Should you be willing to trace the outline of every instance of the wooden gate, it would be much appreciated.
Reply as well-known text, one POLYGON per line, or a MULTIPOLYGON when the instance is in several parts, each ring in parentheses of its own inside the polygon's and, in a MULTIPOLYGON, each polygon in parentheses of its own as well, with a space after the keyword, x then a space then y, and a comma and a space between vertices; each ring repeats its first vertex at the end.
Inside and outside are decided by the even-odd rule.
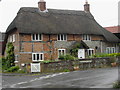
POLYGON ((31 63, 31 72, 40 72, 40 63, 31 63))

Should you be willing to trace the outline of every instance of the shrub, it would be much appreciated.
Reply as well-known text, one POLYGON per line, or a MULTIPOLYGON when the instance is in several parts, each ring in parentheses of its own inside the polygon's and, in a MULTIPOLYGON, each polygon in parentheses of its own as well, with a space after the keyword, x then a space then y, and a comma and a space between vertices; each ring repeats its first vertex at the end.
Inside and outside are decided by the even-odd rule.
POLYGON ((47 63, 56 62, 58 61, 52 60, 43 60, 45 61, 41 61, 41 63, 47 63))
POLYGON ((6 59, 8 63, 8 67, 11 68, 9 67, 15 66, 14 60, 15 61, 14 48, 13 44, 10 42, 8 43, 7 44, 6 49, 7 47, 6 51, 6 55, 7 53, 6 59))
POLYGON ((113 88, 117 89, 120 88, 120 82, 116 81, 118 82, 114 83, 113 88))
POLYGON ((8 60, 4 57, 3 57, 1 58, 0 59, 0 66, 3 72, 8 69, 10 68, 10 61, 8 60))
POLYGON ((15 72, 19 70, 19 66, 12 66, 14 67, 10 67, 7 71, 8 72, 15 72))
POLYGON ((60 55, 62 56, 59 56, 60 61, 61 60, 65 60, 65 56, 64 55, 60 55))
POLYGON ((61 60, 75 60, 75 57, 71 55, 67 54, 68 55, 62 55, 58 58, 61 60))
POLYGON ((26 71, 24 70, 20 70, 20 69, 16 72, 19 73, 26 73, 26 71))
POLYGON ((64 69, 63 73, 64 72, 70 72, 70 70, 68 69, 64 69))
POLYGON ((113 53, 109 54, 103 53, 101 54, 97 54, 92 56, 95 57, 115 57, 120 56, 120 53, 113 53))

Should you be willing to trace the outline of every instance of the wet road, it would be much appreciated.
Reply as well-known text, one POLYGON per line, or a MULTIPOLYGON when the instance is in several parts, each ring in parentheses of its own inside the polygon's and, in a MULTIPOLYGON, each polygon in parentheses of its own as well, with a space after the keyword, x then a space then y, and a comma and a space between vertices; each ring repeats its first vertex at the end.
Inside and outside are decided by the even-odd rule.
POLYGON ((102 69, 94 69, 82 71, 78 71, 70 72, 60 73, 48 75, 42 76, 39 75, 35 76, 3 76, 3 88, 112 88, 113 82, 116 82, 114 81, 118 80, 118 68, 106 68, 102 69))

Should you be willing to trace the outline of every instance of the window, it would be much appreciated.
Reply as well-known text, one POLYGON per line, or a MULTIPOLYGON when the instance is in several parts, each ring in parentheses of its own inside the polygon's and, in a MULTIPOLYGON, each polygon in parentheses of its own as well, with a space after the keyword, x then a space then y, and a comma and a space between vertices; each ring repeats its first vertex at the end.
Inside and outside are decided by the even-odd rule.
POLYGON ((65 55, 66 55, 66 50, 64 49, 58 49, 58 56, 65 55))
POLYGON ((42 41, 42 34, 32 34, 32 41, 42 41))
POLYGON ((12 36, 10 36, 9 39, 10 42, 12 42, 12 36))
POLYGON ((9 42, 15 42, 15 34, 14 34, 10 36, 9 37, 9 42))
POLYGON ((12 38, 13 36, 13 40, 11 41, 15 42, 15 34, 13 34, 12 38))
POLYGON ((65 34, 59 34, 58 37, 58 41, 66 41, 67 39, 67 35, 65 34))
POLYGON ((44 56, 43 53, 32 53, 32 60, 35 61, 43 61, 44 60, 44 56))
POLYGON ((88 56, 92 56, 94 53, 94 49, 87 49, 87 52, 88 56))
POLYGON ((91 40, 91 36, 89 35, 82 35, 83 40, 88 40, 86 41, 91 40))
POLYGON ((110 54, 111 53, 115 53, 116 52, 115 47, 107 47, 106 49, 106 53, 110 54))

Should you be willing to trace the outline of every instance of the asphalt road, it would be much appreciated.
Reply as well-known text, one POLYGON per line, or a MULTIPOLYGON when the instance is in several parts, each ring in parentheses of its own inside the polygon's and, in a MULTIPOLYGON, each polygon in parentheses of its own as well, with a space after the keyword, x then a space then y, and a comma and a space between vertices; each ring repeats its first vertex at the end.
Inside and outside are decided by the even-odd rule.
POLYGON ((30 76, 3 76, 2 79, 3 88, 112 88, 113 83, 117 80, 118 80, 118 68, 103 68, 101 69, 94 69, 82 71, 78 71, 68 72, 54 74, 41 76, 42 75, 30 76))

